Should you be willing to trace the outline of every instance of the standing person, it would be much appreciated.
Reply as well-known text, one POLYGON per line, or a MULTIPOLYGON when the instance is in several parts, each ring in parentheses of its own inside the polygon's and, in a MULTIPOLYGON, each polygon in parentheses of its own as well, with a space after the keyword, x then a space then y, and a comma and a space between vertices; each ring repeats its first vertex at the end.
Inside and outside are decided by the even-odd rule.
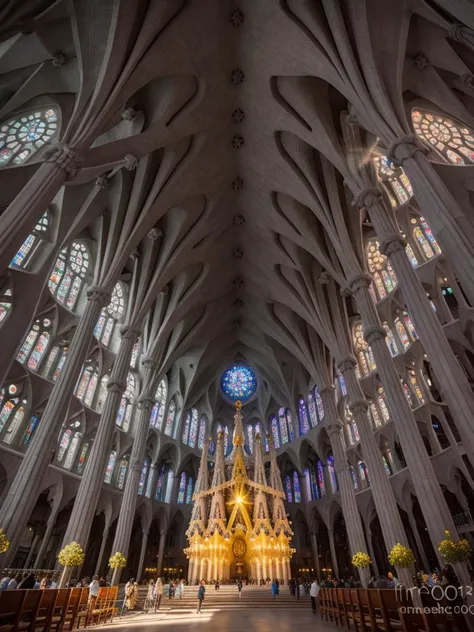
POLYGON ((318 583, 316 578, 315 578, 312 583, 310 589, 310 595, 312 610, 313 614, 317 612, 317 601, 320 590, 320 586, 318 583))
POLYGON ((183 600, 185 587, 185 582, 184 578, 180 580, 179 587, 179 598, 183 600))
POLYGON ((199 614, 201 613, 202 603, 204 601, 206 588, 205 587, 205 581, 203 578, 200 583, 198 590, 197 597, 198 602, 197 605, 197 609, 196 613, 199 614))
POLYGON ((97 575, 94 575, 90 584, 89 585, 89 607, 90 611, 94 610, 96 603, 100 587, 97 575))
POLYGON ((239 596, 240 599, 242 595, 243 585, 242 580, 240 579, 239 578, 237 585, 239 596))
POLYGON ((273 599, 277 599, 276 598, 279 594, 279 584, 277 579, 274 579, 272 583, 271 588, 273 599))
POLYGON ((301 581, 299 578, 296 580, 295 591, 297 599, 298 600, 300 599, 301 581))
POLYGON ((155 614, 157 610, 158 610, 160 606, 163 593, 163 584, 161 578, 159 577, 156 582, 155 585, 154 589, 155 607, 155 614))
POLYGON ((148 586, 147 595, 145 600, 144 609, 146 614, 150 608, 153 607, 154 601, 155 600, 154 593, 154 584, 153 580, 150 580, 148 586))
POLYGON ((36 582, 35 573, 31 573, 23 579, 18 586, 18 588, 23 589, 33 589, 35 586, 36 582))

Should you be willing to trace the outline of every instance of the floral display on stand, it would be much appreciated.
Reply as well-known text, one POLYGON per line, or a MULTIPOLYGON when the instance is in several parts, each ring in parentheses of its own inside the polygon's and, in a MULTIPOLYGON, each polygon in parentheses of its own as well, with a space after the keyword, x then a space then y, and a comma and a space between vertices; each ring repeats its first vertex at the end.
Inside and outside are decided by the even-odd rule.
POLYGON ((405 546, 400 543, 397 543, 390 552, 388 556, 388 561, 392 566, 396 566, 400 568, 408 568, 413 565, 415 561, 415 557, 411 549, 405 546))
POLYGON ((85 557, 85 553, 81 547, 77 542, 73 541, 62 549, 58 555, 58 560, 60 565, 66 568, 69 568, 81 565, 83 562, 85 557))
POLYGON ((126 564, 126 559, 120 552, 116 552, 113 556, 110 557, 109 562, 109 567, 113 569, 125 568, 126 564))
POLYGON ((446 561, 447 562, 453 564, 465 562, 469 559, 472 553, 472 548, 468 540, 462 539, 457 542, 453 540, 450 530, 445 530, 446 538, 440 542, 438 549, 441 554, 446 561))
POLYGON ((4 553, 8 550, 10 545, 10 541, 8 539, 4 530, 4 529, 0 528, 0 554, 4 553))
POLYGON ((352 565, 357 568, 367 568, 371 565, 372 561, 370 557, 367 553, 363 552, 358 552, 353 555, 352 560, 352 565))

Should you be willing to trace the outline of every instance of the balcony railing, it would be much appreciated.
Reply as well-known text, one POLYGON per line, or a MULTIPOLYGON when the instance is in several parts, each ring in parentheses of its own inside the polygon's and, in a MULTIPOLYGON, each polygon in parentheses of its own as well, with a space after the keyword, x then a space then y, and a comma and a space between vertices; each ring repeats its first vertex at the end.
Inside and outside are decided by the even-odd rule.
POLYGON ((474 522, 469 509, 463 512, 455 515, 454 514, 453 519, 454 523, 457 528, 461 527, 465 527, 474 526, 474 522))

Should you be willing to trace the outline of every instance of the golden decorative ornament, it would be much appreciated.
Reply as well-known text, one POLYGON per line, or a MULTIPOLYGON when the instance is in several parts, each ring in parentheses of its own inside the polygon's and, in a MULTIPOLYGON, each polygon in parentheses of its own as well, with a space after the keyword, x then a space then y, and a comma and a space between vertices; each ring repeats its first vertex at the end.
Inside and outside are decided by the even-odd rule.
POLYGON ((8 550, 10 546, 10 542, 7 537, 5 532, 4 529, 0 528, 0 554, 4 553, 8 550))

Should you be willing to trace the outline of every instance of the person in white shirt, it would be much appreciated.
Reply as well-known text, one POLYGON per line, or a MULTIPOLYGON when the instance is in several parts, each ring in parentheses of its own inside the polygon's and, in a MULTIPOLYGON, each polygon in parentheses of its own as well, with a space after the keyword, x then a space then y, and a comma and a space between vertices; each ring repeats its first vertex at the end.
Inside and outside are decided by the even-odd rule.
POLYGON ((96 575, 92 577, 92 581, 89 585, 89 602, 91 610, 93 610, 96 602, 100 587, 97 574, 96 575))
POLYGON ((320 590, 320 586, 315 578, 311 585, 310 590, 310 596, 311 600, 312 612, 315 613, 317 612, 317 600, 320 590))
POLYGON ((15 589, 16 589, 18 585, 17 576, 13 576, 13 577, 8 584, 7 588, 8 590, 15 589))

